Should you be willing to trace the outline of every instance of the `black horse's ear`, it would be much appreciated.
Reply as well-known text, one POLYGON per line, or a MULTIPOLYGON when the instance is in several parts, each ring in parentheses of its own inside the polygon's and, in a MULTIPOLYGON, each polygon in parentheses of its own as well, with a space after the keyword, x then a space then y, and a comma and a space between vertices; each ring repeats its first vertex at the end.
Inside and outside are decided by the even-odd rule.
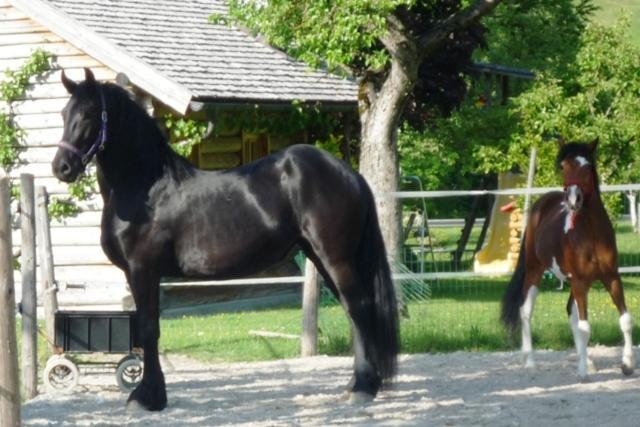
POLYGON ((84 68, 85 74, 85 81, 89 83, 94 84, 96 81, 95 77, 91 69, 86 67, 84 68))
POLYGON ((589 148, 592 154, 596 152, 595 151, 599 143, 599 137, 597 137, 590 143, 589 144, 589 148))
POLYGON ((72 80, 67 77, 64 70, 62 70, 61 77, 62 84, 63 84, 69 94, 73 94, 77 88, 78 84, 72 80))
POLYGON ((558 136, 556 139, 557 142, 559 147, 561 148, 565 145, 565 141, 563 137, 562 136, 558 136))

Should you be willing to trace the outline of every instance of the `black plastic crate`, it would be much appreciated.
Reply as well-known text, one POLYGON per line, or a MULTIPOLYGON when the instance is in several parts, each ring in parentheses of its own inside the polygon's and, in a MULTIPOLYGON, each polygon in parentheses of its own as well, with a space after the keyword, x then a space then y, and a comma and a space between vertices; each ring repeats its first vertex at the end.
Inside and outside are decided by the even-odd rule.
POLYGON ((135 312, 58 311, 55 315, 55 344, 65 352, 89 352, 122 353, 130 352, 135 347, 140 347, 137 332, 135 312))

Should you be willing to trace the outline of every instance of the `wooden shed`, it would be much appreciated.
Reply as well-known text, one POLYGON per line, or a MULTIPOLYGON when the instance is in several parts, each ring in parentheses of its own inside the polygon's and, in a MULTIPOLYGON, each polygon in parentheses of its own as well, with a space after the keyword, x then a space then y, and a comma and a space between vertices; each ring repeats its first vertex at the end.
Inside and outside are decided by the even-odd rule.
MULTIPOLYGON (((292 102, 310 103, 328 111, 341 111, 356 114, 357 85, 354 81, 311 69, 239 29, 208 23, 211 13, 224 14, 228 11, 223 0, 111 0, 107 1, 75 0, 0 0, 0 70, 17 69, 38 47, 53 55, 54 70, 32 81, 25 97, 11 105, 15 122, 26 131, 26 147, 21 156, 24 164, 11 173, 15 176, 28 171, 36 176, 36 185, 45 185, 51 194, 66 194, 67 187, 52 176, 50 164, 62 133, 62 119, 60 113, 69 96, 60 83, 60 70, 64 69, 70 78, 83 79, 83 67, 90 67, 98 79, 126 84, 157 118, 166 113, 209 120, 215 128, 220 115, 250 110, 266 114, 283 114, 292 109, 292 102)), ((57 281, 62 284, 110 287, 114 293, 126 293, 125 276, 108 262, 99 245, 100 198, 96 196, 82 204, 83 211, 75 217, 51 225, 57 281)), ((267 134, 234 126, 218 129, 192 153, 192 161, 204 168, 225 168, 243 164, 294 143, 306 142, 305 131, 295 134, 267 134)), ((13 244, 20 243, 18 233, 13 244)))

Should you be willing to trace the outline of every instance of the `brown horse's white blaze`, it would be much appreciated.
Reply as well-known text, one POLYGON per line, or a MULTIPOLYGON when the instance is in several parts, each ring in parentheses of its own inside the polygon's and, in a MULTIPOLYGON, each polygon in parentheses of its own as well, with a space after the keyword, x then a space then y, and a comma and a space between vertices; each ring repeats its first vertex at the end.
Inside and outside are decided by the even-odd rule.
POLYGON ((622 284, 618 270, 618 259, 614 231, 601 199, 594 160, 597 144, 597 139, 589 144, 561 144, 557 161, 562 170, 564 192, 551 192, 542 196, 532 207, 516 269, 503 299, 502 320, 512 332, 521 324, 522 350, 525 366, 529 368, 535 367, 531 337, 531 321, 539 285, 544 271, 549 270, 562 282, 569 280, 571 287, 567 310, 578 357, 578 376, 584 379, 593 366, 586 353, 591 331, 587 313, 587 294, 593 282, 599 279, 608 291, 620 315, 619 323, 624 339, 622 358, 622 372, 627 375, 632 373, 635 367, 632 343, 632 319, 626 308, 622 284))

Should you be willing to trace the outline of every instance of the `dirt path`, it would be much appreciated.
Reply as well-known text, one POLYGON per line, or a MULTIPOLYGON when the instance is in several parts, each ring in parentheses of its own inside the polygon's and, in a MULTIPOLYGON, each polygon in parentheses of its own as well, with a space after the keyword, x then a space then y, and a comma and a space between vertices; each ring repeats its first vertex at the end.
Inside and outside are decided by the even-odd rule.
MULTIPOLYGON (((165 366, 169 398, 169 407, 161 413, 128 413, 124 408, 126 396, 118 391, 113 376, 84 376, 75 394, 64 396, 41 395, 23 406, 23 420, 25 426, 210 426, 227 425, 250 426, 316 426, 339 425, 422 426, 605 426, 640 426, 640 371, 629 377, 623 377, 619 370, 621 348, 594 347, 589 350, 599 371, 587 382, 579 382, 575 374, 575 354, 571 352, 537 352, 537 371, 528 372, 521 369, 517 353, 462 353, 402 356, 397 381, 392 389, 383 392, 370 404, 355 406, 342 400, 341 393, 350 376, 351 358, 319 357, 255 363, 207 364, 173 356, 165 366)), ((636 359, 640 359, 640 352, 636 351, 636 359)))

